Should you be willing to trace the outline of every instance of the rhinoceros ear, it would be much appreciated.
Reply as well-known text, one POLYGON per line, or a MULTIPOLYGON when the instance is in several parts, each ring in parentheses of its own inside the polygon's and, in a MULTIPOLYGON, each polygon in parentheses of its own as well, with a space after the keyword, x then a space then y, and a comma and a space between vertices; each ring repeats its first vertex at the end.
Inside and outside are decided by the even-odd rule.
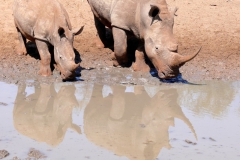
POLYGON ((150 12, 149 10, 149 15, 152 19, 151 25, 156 21, 161 21, 161 19, 159 15, 160 11, 159 7, 153 5, 149 5, 151 6, 150 12))
POLYGON ((157 6, 153 5, 150 5, 151 8, 149 12, 149 16, 153 18, 155 18, 158 14, 159 16, 160 10, 157 6))
POLYGON ((171 9, 171 12, 173 16, 177 16, 176 12, 178 11, 178 7, 175 7, 171 9))
POLYGON ((73 29, 72 32, 75 36, 78 35, 83 31, 84 27, 83 25, 80 29, 73 29))

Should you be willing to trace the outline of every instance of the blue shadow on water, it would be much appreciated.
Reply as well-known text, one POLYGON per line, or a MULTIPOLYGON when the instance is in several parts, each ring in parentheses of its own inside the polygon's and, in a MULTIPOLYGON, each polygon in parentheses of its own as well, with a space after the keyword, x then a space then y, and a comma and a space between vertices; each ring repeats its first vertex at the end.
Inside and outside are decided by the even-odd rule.
POLYGON ((163 79, 159 78, 158 73, 156 69, 151 69, 150 72, 150 74, 154 77, 158 78, 161 82, 166 83, 180 83, 194 85, 199 85, 201 84, 197 84, 189 82, 186 80, 182 78, 182 74, 181 73, 176 77, 169 79, 163 79))
POLYGON ((82 80, 80 76, 76 76, 75 79, 75 81, 84 81, 83 78, 82 80))
POLYGON ((63 82, 73 82, 80 81, 84 81, 85 80, 81 79, 81 71, 84 70, 92 70, 95 68, 91 68, 87 69, 82 67, 78 67, 75 71, 75 77, 73 79, 63 80, 63 82))
POLYGON ((85 81, 79 77, 81 76, 77 76, 72 79, 64 80, 61 81, 66 82, 72 82, 81 81, 85 81))

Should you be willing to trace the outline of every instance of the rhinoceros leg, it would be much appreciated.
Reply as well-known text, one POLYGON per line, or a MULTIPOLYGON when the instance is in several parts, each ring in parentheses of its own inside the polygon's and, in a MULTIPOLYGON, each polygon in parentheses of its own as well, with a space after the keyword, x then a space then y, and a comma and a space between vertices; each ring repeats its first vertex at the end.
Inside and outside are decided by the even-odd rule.
POLYGON ((35 40, 40 56, 41 59, 40 64, 40 69, 38 73, 39 75, 46 76, 50 76, 52 73, 50 66, 51 60, 51 55, 48 49, 48 45, 44 42, 39 40, 35 40))
POLYGON ((142 46, 138 48, 135 52, 135 61, 132 65, 133 70, 136 71, 149 72, 150 70, 150 68, 146 63, 145 61, 144 50, 142 46))
POLYGON ((112 54, 113 65, 116 66, 122 65, 123 66, 126 62, 127 64, 127 36, 125 31, 121 29, 114 27, 113 26, 112 33, 113 31, 114 45, 114 52, 112 54))
POLYGON ((106 45, 106 32, 105 25, 104 25, 100 22, 96 16, 94 16, 95 26, 97 30, 97 36, 95 40, 96 46, 99 48, 104 48, 106 45))
POLYGON ((16 53, 19 55, 26 55, 27 54, 26 45, 26 39, 22 34, 18 28, 17 27, 18 35, 19 43, 17 49, 16 48, 16 53))
POLYGON ((126 88, 122 86, 123 87, 117 87, 113 86, 111 87, 113 91, 112 101, 112 105, 110 111, 110 117, 116 120, 118 120, 122 118, 124 114, 126 107, 125 103, 126 105, 124 94, 126 88))

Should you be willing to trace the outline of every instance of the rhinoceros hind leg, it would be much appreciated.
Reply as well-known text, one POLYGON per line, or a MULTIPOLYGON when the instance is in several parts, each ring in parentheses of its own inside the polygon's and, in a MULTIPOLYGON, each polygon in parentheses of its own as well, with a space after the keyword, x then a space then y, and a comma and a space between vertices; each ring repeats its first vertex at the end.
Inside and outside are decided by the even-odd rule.
POLYGON ((150 67, 146 64, 143 50, 142 47, 140 50, 140 48, 136 50, 135 53, 135 59, 136 59, 134 63, 132 65, 133 70, 136 71, 148 72, 150 71, 150 67))
POLYGON ((26 55, 27 54, 26 45, 26 39, 19 30, 17 27, 18 35, 19 43, 17 47, 16 52, 18 55, 26 55))
POLYGON ((104 48, 106 45, 106 32, 105 25, 104 25, 100 22, 96 16, 94 16, 95 26, 97 30, 97 36, 94 41, 95 41, 95 43, 98 49, 99 48, 104 48))
POLYGON ((50 66, 51 60, 51 55, 48 49, 48 45, 46 43, 39 40, 37 40, 35 41, 40 55, 41 60, 40 63, 40 69, 38 73, 39 75, 44 76, 50 76, 52 73, 50 66))
POLYGON ((113 27, 112 32, 113 30, 114 46, 114 53, 112 53, 112 55, 113 65, 116 66, 120 65, 123 66, 127 63, 128 59, 127 58, 127 36, 125 31, 121 29, 113 27))

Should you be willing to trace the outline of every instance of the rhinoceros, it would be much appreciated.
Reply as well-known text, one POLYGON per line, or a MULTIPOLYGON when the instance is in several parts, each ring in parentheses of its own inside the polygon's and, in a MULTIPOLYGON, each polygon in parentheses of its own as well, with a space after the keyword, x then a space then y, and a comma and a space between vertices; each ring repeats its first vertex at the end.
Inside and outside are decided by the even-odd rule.
POLYGON ((112 30, 114 42, 114 47, 113 58, 115 66, 123 65, 128 61, 126 53, 127 51, 127 37, 133 36, 140 40, 139 46, 135 53, 136 60, 132 67, 135 70, 149 71, 150 68, 146 65, 144 55, 145 53, 152 63, 158 72, 159 77, 165 79, 171 78, 177 76, 179 73, 179 68, 187 62, 191 60, 199 53, 200 49, 195 53, 185 56, 178 54, 178 45, 173 35, 174 16, 177 9, 169 9, 165 0, 87 0, 90 6, 94 15, 95 25, 100 39, 98 45, 103 47, 106 42, 105 31, 105 25, 112 30))
POLYGON ((13 13, 15 25, 18 31, 19 45, 16 52, 20 55, 26 54, 26 39, 31 41, 35 41, 38 50, 40 55, 41 60, 40 67, 38 74, 44 76, 48 76, 52 74, 50 66, 51 60, 51 55, 48 49, 49 44, 50 45, 54 46, 54 58, 56 63, 55 67, 61 72, 61 76, 63 79, 67 79, 73 76, 75 69, 80 65, 75 63, 75 54, 73 48, 73 42, 74 36, 79 34, 83 31, 83 26, 78 30, 73 30, 67 13, 63 6, 56 0, 46 0, 42 1, 38 0, 15 0, 13 6, 13 13))

